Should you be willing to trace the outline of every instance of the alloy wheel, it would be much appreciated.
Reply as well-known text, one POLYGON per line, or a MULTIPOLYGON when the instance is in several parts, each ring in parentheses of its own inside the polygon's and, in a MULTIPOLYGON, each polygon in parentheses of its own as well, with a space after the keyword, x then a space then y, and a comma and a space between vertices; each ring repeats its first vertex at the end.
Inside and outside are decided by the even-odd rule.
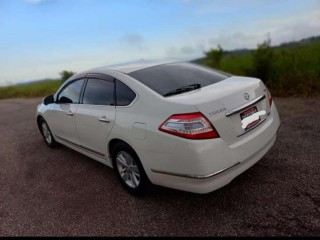
POLYGON ((46 142, 49 144, 53 143, 52 142, 52 141, 51 133, 46 123, 44 121, 42 124, 42 132, 46 142))
POLYGON ((122 179, 126 185, 127 185, 132 188, 136 188, 139 186, 140 182, 140 172, 137 164, 131 155, 124 151, 121 151, 117 153, 116 160, 117 169, 122 179))

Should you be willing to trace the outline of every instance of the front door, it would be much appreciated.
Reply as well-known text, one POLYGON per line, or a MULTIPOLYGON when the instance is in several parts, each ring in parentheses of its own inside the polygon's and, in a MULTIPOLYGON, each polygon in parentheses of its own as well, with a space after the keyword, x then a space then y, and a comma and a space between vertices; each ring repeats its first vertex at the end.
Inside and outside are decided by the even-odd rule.
POLYGON ((57 97, 56 103, 50 105, 50 108, 47 113, 47 120, 50 128, 54 136, 63 140, 79 145, 80 141, 76 130, 75 125, 74 117, 79 104, 80 96, 81 92, 85 79, 78 79, 68 84, 65 88, 60 91, 57 97))

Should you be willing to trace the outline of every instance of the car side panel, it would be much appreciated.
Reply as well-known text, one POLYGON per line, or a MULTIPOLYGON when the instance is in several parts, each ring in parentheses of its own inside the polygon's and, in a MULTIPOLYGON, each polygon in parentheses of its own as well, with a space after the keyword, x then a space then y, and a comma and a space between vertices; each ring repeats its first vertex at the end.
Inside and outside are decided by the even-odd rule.
POLYGON ((115 122, 115 106, 103 106, 95 105, 81 104, 78 108, 75 115, 75 119, 76 129, 78 133, 80 141, 80 145, 101 155, 102 156, 106 156, 106 144, 107 138, 115 122), (99 118, 104 118, 110 122, 100 121, 99 118))
POLYGON ((79 144, 79 138, 75 127, 74 116, 78 106, 78 104, 58 104, 54 103, 49 105, 44 113, 44 117, 48 124, 55 138, 58 137, 62 138, 75 144, 79 144))

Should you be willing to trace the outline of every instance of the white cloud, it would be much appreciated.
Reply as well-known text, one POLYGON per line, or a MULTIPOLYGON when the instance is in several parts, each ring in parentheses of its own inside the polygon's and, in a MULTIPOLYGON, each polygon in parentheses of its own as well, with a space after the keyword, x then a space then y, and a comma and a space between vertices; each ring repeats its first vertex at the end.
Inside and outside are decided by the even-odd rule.
POLYGON ((312 36, 320 35, 320 9, 315 9, 305 14, 284 18, 275 19, 266 21, 262 21, 259 25, 261 25, 261 29, 265 29, 266 32, 270 32, 271 36, 273 40, 273 44, 278 44, 289 41, 298 40, 312 36))
POLYGON ((248 24, 244 25, 241 21, 229 23, 224 25, 219 28, 209 27, 200 27, 194 26, 191 28, 178 33, 170 37, 170 41, 162 42, 162 46, 160 48, 165 52, 164 56, 185 59, 192 59, 204 56, 203 52, 215 47, 219 44, 226 50, 230 50, 247 48, 251 49, 256 48, 257 44, 261 43, 270 37, 272 41, 272 45, 278 45, 285 42, 298 41, 304 38, 320 35, 320 8, 315 8, 307 13, 294 14, 266 20, 257 21, 252 24, 248 24))

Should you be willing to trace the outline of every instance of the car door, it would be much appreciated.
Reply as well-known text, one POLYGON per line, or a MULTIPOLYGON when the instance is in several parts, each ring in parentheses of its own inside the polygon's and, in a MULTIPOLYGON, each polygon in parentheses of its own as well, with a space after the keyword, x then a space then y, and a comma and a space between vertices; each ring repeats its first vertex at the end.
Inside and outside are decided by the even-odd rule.
POLYGON ((76 128, 79 136, 81 146, 92 153, 104 157, 106 152, 106 146, 107 138, 115 122, 115 108, 114 79, 103 75, 89 75, 83 92, 82 101, 76 110, 75 119, 76 128))
POLYGON ((86 79, 76 79, 63 87, 57 95, 56 102, 51 104, 50 108, 46 114, 46 119, 53 134, 54 134, 55 138, 73 143, 79 145, 80 143, 75 126, 74 115, 79 104, 82 89, 86 79))

